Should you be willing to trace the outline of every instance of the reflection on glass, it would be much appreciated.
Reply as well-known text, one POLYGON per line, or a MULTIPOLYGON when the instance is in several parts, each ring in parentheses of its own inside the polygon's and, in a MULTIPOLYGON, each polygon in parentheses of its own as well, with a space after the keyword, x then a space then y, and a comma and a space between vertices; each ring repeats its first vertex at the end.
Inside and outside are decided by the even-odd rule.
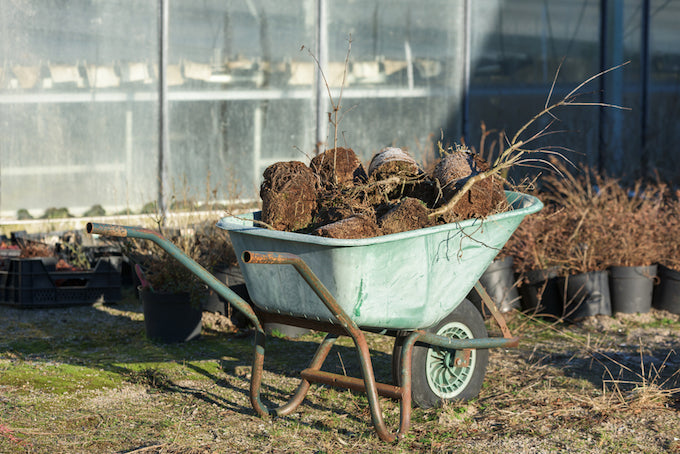
POLYGON ((157 107, 155 103, 157 87, 153 69, 157 60, 157 2, 123 0, 102 2, 85 0, 61 1, 22 1, 0 0, 0 108, 3 112, 0 124, 0 167, 2 171, 2 196, 0 210, 5 216, 14 216, 19 208, 28 209, 34 217, 41 215, 46 208, 66 206, 76 215, 100 203, 110 213, 140 206, 155 198, 157 107))
POLYGON ((169 84, 170 116, 169 177, 172 182, 182 181, 195 197, 204 194, 207 174, 211 174, 214 183, 222 187, 224 198, 257 198, 261 174, 269 164, 283 160, 306 160, 304 153, 314 153, 314 122, 313 85, 315 78, 315 63, 302 47, 314 49, 316 4, 311 0, 288 1, 258 0, 246 2, 171 3, 170 16, 170 68, 177 68, 175 82, 169 84))
POLYGON ((597 71, 599 54, 600 2, 593 0, 581 0, 573 2, 561 2, 538 0, 478 0, 472 3, 471 49, 472 55, 471 61, 474 84, 550 84, 559 65, 564 60, 560 75, 560 82, 580 82, 597 71))
POLYGON ((680 3, 672 1, 652 0, 650 7, 650 82, 648 103, 650 107, 647 132, 647 148, 651 161, 650 166, 656 167, 663 178, 678 182, 677 170, 680 166, 680 159, 676 150, 680 135, 677 125, 680 118, 680 48, 678 44, 677 24, 680 20, 680 3))
POLYGON ((327 38, 331 87, 337 87, 338 76, 344 69, 351 35, 351 47, 342 105, 347 111, 339 127, 340 145, 351 147, 367 162, 374 153, 387 146, 397 146, 407 149, 418 160, 432 160, 436 142, 443 132, 450 137, 460 138, 460 107, 462 103, 464 67, 464 27, 463 2, 434 1, 417 4, 411 1, 374 1, 328 2, 328 17, 327 38))
MULTIPOLYGON (((535 143, 535 147, 554 145, 575 150, 574 159, 643 177, 656 166, 665 178, 673 179, 680 161, 673 151, 680 138, 675 124, 680 116, 680 54, 675 26, 680 19, 680 2, 649 0, 648 61, 644 60, 644 2, 639 1, 439 0, 417 3, 410 0, 260 0, 238 1, 208 0, 200 2, 170 2, 168 85, 170 144, 166 154, 170 187, 186 186, 202 196, 208 177, 213 185, 222 185, 224 197, 255 198, 262 172, 272 162, 295 159, 306 162, 318 148, 331 147, 335 132, 326 118, 333 107, 325 85, 318 83, 316 58, 322 57, 323 73, 332 97, 344 114, 338 127, 338 145, 352 147, 365 161, 386 145, 407 148, 418 160, 432 161, 438 139, 446 145, 465 139, 467 145, 478 146, 482 121, 488 129, 513 133, 543 107, 558 67, 562 64, 552 97, 554 101, 605 66, 630 60, 630 65, 605 80, 604 99, 633 109, 614 113, 587 107, 560 109, 555 128, 566 132, 535 143), (466 83, 466 46, 469 41, 469 92, 466 83), (608 23, 605 41, 601 41, 600 23, 608 23), (471 6, 469 29, 464 14, 465 3, 471 6), (648 88, 641 86, 648 74, 648 88), (351 55, 346 60, 351 36, 351 55)), ((139 207, 155 199, 158 176, 158 0, 44 0, 0 0, 0 109, 0 164, 2 187, 0 213, 12 217, 20 207, 39 215, 49 206, 69 206, 75 214, 99 203, 110 212, 139 207)), ((599 101, 601 88, 598 80, 584 88, 580 101, 599 101)))
MULTIPOLYGON (((580 83, 598 72, 600 59, 599 1, 557 2, 538 0, 479 0, 472 3, 470 116, 468 136, 469 144, 479 148, 482 122, 488 128, 513 135, 536 114, 542 110, 550 93, 550 88, 560 65, 559 76, 550 100, 557 101, 580 83)), ((534 148, 550 146, 567 148, 578 152, 569 156, 573 160, 587 159, 592 163, 597 161, 597 155, 585 155, 586 150, 597 150, 599 136, 599 109, 592 107, 575 107, 555 111, 560 120, 552 130, 564 130, 562 134, 549 136, 531 143, 534 148)), ((598 102, 598 86, 595 82, 582 91, 589 94, 578 99, 584 102, 598 102)), ((549 125, 550 118, 546 118, 526 133, 526 139, 549 125)), ((502 139, 495 135, 486 139, 486 145, 502 139)))

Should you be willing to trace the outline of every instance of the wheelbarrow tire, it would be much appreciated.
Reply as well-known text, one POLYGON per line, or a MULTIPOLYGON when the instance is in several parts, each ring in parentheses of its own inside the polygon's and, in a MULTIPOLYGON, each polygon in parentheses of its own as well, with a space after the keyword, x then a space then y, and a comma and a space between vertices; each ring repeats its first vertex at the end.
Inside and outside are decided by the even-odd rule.
MULTIPOLYGON (((412 402, 423 409, 439 406, 446 400, 460 400, 465 401, 476 397, 481 389, 488 363, 488 349, 471 350, 469 367, 454 367, 451 363, 456 350, 448 350, 418 342, 413 348, 411 372, 412 382, 412 402)), ((488 334, 481 314, 469 300, 465 299, 447 316, 437 324, 426 330, 431 333, 456 338, 487 338, 488 334)), ((392 371, 395 384, 400 385, 400 374, 402 346, 405 338, 401 336, 396 339, 393 351, 392 371)))

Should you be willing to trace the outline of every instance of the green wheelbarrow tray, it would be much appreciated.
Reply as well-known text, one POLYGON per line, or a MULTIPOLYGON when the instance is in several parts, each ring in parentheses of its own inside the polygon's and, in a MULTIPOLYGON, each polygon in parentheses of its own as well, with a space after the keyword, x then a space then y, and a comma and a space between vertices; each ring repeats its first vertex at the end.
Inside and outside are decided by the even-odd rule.
POLYGON ((87 223, 87 232, 106 236, 131 237, 153 241, 181 263, 248 318, 255 329, 250 395, 251 404, 259 415, 289 415, 302 403, 313 382, 366 392, 373 425, 380 439, 390 442, 402 437, 408 431, 411 413, 413 374, 430 379, 434 377, 429 370, 411 370, 416 357, 435 362, 438 384, 448 387, 461 377, 476 375, 479 363, 475 352, 491 348, 517 346, 518 339, 512 337, 495 306, 477 280, 525 216, 541 209, 542 203, 532 196, 506 191, 512 210, 481 220, 474 220, 363 240, 333 240, 285 232, 276 232, 254 227, 253 223, 234 218, 225 218, 217 225, 228 230, 239 255, 248 289, 255 294, 255 307, 153 230, 115 225, 87 223), (319 346, 307 369, 301 371, 300 385, 287 403, 275 409, 266 408, 260 397, 265 351, 264 321, 277 321, 303 327, 310 327, 329 333, 319 346), (447 324, 444 331, 432 332, 431 328, 437 320, 447 321, 474 285, 501 328, 504 338, 487 338, 485 333, 479 337, 463 333, 468 329, 457 322, 447 324), (398 359, 393 356, 393 370, 397 371, 397 385, 377 383, 363 329, 397 337, 398 359), (353 338, 360 362, 362 379, 324 372, 321 368, 339 334, 353 338), (378 395, 400 400, 400 423, 397 432, 389 432, 385 425, 378 395), (449 327, 462 332, 462 336, 449 336, 449 327), (417 305, 425 315, 419 314, 408 305, 417 305), (441 381, 442 372, 454 378, 441 381), (380 302, 393 305, 387 310, 380 306, 380 302), (352 291, 343 293, 343 286, 352 286, 352 291), (424 294, 409 289, 413 286, 424 294), (258 250, 244 249, 252 245, 258 250), (416 343, 432 347, 416 347, 416 343))
POLYGON ((507 191, 506 196, 513 209, 484 219, 476 219, 365 239, 335 239, 255 227, 253 219, 259 220, 260 211, 237 217, 227 217, 218 222, 218 226, 229 232, 251 299, 258 308, 268 312, 326 322, 336 322, 332 315, 293 267, 243 263, 243 251, 289 252, 301 258, 335 298, 342 309, 359 327, 404 330, 424 328, 434 325, 456 308, 469 292, 526 215, 542 209, 542 203, 533 196, 507 191))

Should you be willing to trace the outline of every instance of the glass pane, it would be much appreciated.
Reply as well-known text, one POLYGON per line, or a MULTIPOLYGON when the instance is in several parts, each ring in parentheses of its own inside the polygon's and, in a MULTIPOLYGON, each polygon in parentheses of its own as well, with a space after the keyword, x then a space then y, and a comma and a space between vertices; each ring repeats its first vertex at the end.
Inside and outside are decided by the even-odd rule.
POLYGON ((0 0, 0 22, 2 65, 0 69, 0 106, 3 120, 0 124, 0 167, 2 171, 2 197, 0 207, 3 215, 14 216, 19 208, 27 209, 36 217, 50 207, 68 207, 72 214, 80 214, 95 204, 101 204, 109 214, 130 207, 136 210, 146 201, 155 198, 156 126, 157 111, 155 103, 157 88, 152 69, 157 53, 157 10, 155 1, 20 1, 0 0))
MULTIPOLYGON (((504 131, 511 137, 529 120, 543 109, 550 92, 551 85, 560 65, 563 61, 550 102, 557 102, 580 83, 599 71, 599 1, 593 0, 566 2, 535 0, 477 0, 472 2, 471 33, 471 86, 469 98, 468 144, 479 148, 482 122, 489 130, 504 131)), ((532 147, 555 146, 568 148, 580 154, 570 154, 570 159, 585 160, 596 165, 599 136, 599 109, 595 107, 568 107, 555 112, 560 121, 553 125, 550 129, 566 131, 532 143, 532 147)), ((580 98, 580 102, 598 102, 599 82, 594 82, 584 87, 583 92, 589 94, 580 98)), ((549 117, 533 125, 522 138, 527 139, 549 124, 549 117)), ((492 134, 486 141, 487 151, 489 146, 497 136, 492 134)))
POLYGON ((680 48, 678 44, 677 24, 680 20, 680 3, 657 0, 651 0, 650 47, 651 77, 649 101, 650 113, 648 120, 647 137, 647 149, 652 163, 658 170, 663 178, 671 181, 676 184, 680 184, 680 177, 677 170, 680 166, 680 157, 677 152, 676 146, 680 141, 680 131, 677 126, 680 115, 680 48))
MULTIPOLYGON (((369 161, 373 154, 387 146, 398 146, 408 150, 418 160, 432 160, 434 148, 443 131, 453 137, 460 137, 460 108, 462 101, 464 23, 463 2, 442 0, 419 3, 405 0, 395 1, 372 0, 361 2, 328 2, 328 66, 325 70, 336 104, 348 47, 348 40, 351 33, 351 53, 341 108, 346 113, 338 127, 338 145, 351 147, 364 161, 369 161)), ((334 139, 334 127, 330 125, 326 141, 332 147, 334 139)), ((330 101, 326 99, 327 111, 332 111, 330 101)))
POLYGON ((275 0, 258 0, 246 2, 172 2, 170 13, 170 40, 168 77, 170 107, 169 184, 176 189, 179 183, 184 187, 182 196, 201 199, 204 195, 208 174, 220 197, 253 199, 258 197, 261 174, 268 164, 283 160, 307 160, 304 153, 314 154, 314 104, 313 100, 314 64, 306 50, 301 51, 301 47, 314 48, 316 6, 312 0, 279 1, 275 0))

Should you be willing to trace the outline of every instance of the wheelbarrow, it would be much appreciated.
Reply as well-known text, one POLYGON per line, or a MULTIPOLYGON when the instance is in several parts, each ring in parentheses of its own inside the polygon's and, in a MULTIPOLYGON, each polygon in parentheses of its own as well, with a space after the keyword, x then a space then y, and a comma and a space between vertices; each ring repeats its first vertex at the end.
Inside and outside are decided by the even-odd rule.
POLYGON ((409 430, 412 403, 427 408, 451 399, 471 399, 479 393, 486 372, 489 348, 518 346, 519 339, 512 336, 502 316, 478 280, 525 216, 540 210, 543 204, 533 196, 506 191, 511 210, 481 219, 476 219, 365 239, 333 239, 256 227, 260 212, 220 220, 217 225, 229 232, 246 284, 249 301, 240 296, 155 231, 140 228, 91 223, 87 224, 87 233, 152 240, 179 261, 247 317, 255 330, 250 392, 250 401, 257 414, 264 416, 284 416, 292 413, 302 402, 312 383, 329 385, 366 393, 374 428, 381 439, 390 442, 402 437, 409 430), (260 396, 265 350, 264 323, 280 323, 327 333, 307 368, 300 372, 301 382, 288 402, 277 408, 267 408, 260 396), (352 337, 359 359, 362 378, 350 377, 320 370, 338 336, 352 337), (377 383, 365 335, 369 332, 395 337, 392 359, 394 384, 377 383), (477 308, 464 297, 475 288, 501 330, 503 337, 489 338, 483 319, 477 308), (398 400, 400 404, 400 422, 397 431, 389 431, 384 422, 378 395, 398 400))

